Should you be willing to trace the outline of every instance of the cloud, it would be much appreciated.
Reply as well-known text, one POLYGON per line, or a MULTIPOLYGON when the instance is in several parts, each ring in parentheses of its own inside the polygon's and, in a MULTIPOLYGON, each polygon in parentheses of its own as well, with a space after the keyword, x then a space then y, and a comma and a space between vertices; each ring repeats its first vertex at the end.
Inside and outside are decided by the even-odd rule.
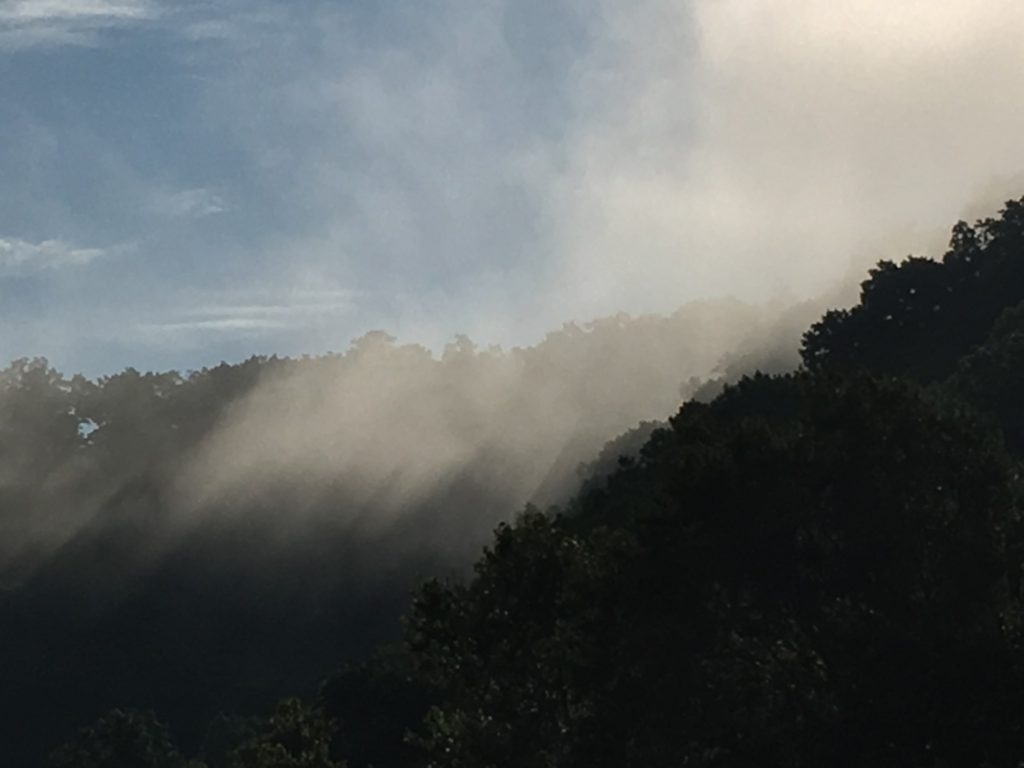
POLYGON ((291 222, 305 225, 267 245, 265 256, 281 272, 312 267, 382 298, 366 323, 432 342, 461 330, 505 343, 525 343, 561 321, 627 311, 670 311, 685 300, 734 294, 751 300, 819 295, 876 259, 941 250, 950 225, 984 197, 987 211, 1020 192, 1012 181, 1020 166, 1017 144, 1024 118, 1004 83, 1024 77, 1024 6, 1001 0, 983 6, 959 0, 937 7, 927 2, 764 0, 600 2, 586 9, 574 2, 551 3, 544 32, 528 23, 539 8, 508 3, 473 4, 449 0, 367 19, 319 5, 252 32, 264 43, 211 91, 211 108, 233 110, 236 145, 287 191, 291 222))
POLYGON ((723 0, 688 4, 656 0, 627 5, 607 4, 602 36, 579 65, 574 97, 578 107, 566 138, 571 158, 548 197, 564 262, 549 301, 570 299, 594 312, 623 307, 672 305, 683 295, 813 295, 848 271, 850 264, 941 249, 950 225, 982 196, 990 215, 1004 199, 1021 195, 1019 137, 1024 129, 1024 117, 1007 84, 1024 80, 1024 5, 1004 0, 981 4, 960 0, 937 4, 920 0, 881 3, 874 0, 723 0))
POLYGON ((156 18, 159 12, 157 6, 146 0, 4 0, 0 5, 0 50, 14 51, 38 47, 49 47, 65 45, 95 45, 100 31, 156 18))
POLYGON ((27 22, 81 19, 134 19, 147 18, 153 15, 154 9, 149 3, 138 0, 9 0, 0 5, 0 20, 11 22, 27 22))
POLYGON ((247 317, 243 316, 175 322, 155 323, 156 324, 145 323, 139 324, 138 328, 143 334, 156 336, 165 335, 174 335, 185 333, 227 332, 233 334, 263 331, 288 327, 283 322, 265 317, 247 317))
POLYGON ((106 255, 107 251, 97 248, 78 248, 58 239, 45 240, 35 243, 18 239, 0 238, 0 276, 20 275, 69 267, 86 265, 106 255))
POLYGON ((179 346, 199 345, 212 334, 216 335, 257 337, 268 332, 283 331, 298 331, 333 322, 355 311, 357 294, 350 290, 323 288, 295 288, 291 290, 235 292, 227 292, 190 297, 188 305, 176 307, 164 317, 135 324, 137 334, 150 341, 172 341, 179 346))
POLYGON ((172 218, 188 218, 197 219, 225 212, 230 209, 222 196, 216 191, 206 188, 193 188, 170 193, 158 194, 151 207, 154 212, 172 218))
POLYGON ((237 25, 223 19, 202 19, 188 24, 183 29, 183 35, 188 39, 194 42, 210 41, 221 42, 239 42, 239 29, 237 25))

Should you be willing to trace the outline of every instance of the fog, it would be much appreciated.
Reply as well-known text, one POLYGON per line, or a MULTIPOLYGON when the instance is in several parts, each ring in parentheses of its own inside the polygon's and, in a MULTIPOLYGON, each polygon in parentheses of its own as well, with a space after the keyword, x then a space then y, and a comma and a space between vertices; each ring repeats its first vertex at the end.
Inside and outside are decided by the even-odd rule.
POLYGON ((642 422, 663 420, 700 387, 709 392, 708 382, 756 369, 781 370, 796 366, 800 334, 821 310, 819 304, 753 306, 734 301, 692 303, 667 316, 613 316, 582 325, 568 324, 532 348, 477 348, 467 336, 457 339, 439 355, 376 331, 362 337, 343 355, 300 361, 269 369, 250 392, 226 409, 213 428, 195 448, 176 477, 175 490, 185 520, 204 514, 239 514, 278 499, 285 530, 316 515, 370 540, 397 535, 418 515, 414 547, 450 552, 480 545, 493 526, 530 502, 542 506, 566 502, 579 486, 582 465, 596 458, 604 444, 642 422))
MULTIPOLYGON (((21 361, 4 371, 0 395, 4 427, 0 442, 0 488, 5 504, 2 568, 9 586, 48 564, 89 559, 122 582, 129 564, 150 572, 165 558, 210 530, 255 531, 261 546, 298 552, 317 536, 342 537, 372 562, 376 550, 453 564, 469 562, 495 525, 530 503, 544 507, 567 502, 606 443, 643 422, 664 421, 694 392, 714 393, 718 382, 758 368, 776 371, 796 366, 800 334, 822 310, 816 303, 755 305, 724 301, 690 303, 670 315, 616 316, 562 327, 533 347, 479 348, 462 336, 438 354, 377 331, 362 336, 343 354, 300 359, 265 358, 184 375, 124 372, 94 381, 64 376, 39 361, 21 361), (95 543, 126 532, 132 540, 104 563, 95 543)), ((96 576, 92 587, 101 590, 109 578, 96 576)))

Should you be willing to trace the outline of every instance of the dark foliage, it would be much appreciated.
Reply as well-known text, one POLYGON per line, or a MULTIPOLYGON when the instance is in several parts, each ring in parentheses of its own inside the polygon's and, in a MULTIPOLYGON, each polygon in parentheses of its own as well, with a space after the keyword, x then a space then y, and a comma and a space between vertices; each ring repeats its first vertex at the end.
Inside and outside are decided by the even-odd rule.
POLYGON ((304 703, 298 699, 290 698, 279 702, 271 715, 255 734, 233 749, 228 755, 227 764, 230 768, 344 768, 344 764, 331 759, 329 752, 334 723, 317 707, 304 703))
POLYGON ((983 345, 961 360, 946 385, 948 389, 983 412, 991 416, 995 425, 1002 429, 1008 446, 1015 455, 1024 456, 1024 347, 1024 302, 1002 314, 983 345))
POLYGON ((972 227, 961 221, 954 227, 949 250, 940 263, 923 258, 911 258, 899 265, 888 261, 880 262, 863 284, 860 304, 850 310, 831 310, 805 334, 802 354, 805 365, 812 370, 854 371, 865 370, 882 374, 906 376, 925 383, 941 380, 952 374, 959 360, 981 344, 1004 309, 1017 305, 1024 297, 1024 199, 1008 202, 999 217, 982 220, 972 227))
POLYGON ((604 494, 591 496, 576 520, 529 514, 501 530, 468 586, 429 584, 420 594, 410 622, 410 642, 427 674, 446 687, 446 698, 430 715, 422 740, 436 766, 649 765, 974 765, 1020 755, 1014 707, 1018 609, 1015 548, 1017 512, 1009 490, 1014 475, 996 443, 961 412, 944 410, 903 384, 801 378, 748 380, 710 406, 691 404, 648 444, 640 462, 615 476, 604 494), (755 405, 783 389, 794 407, 761 412, 755 405))
POLYGON ((198 764, 187 762, 172 744, 166 725, 158 721, 152 712, 113 710, 89 727, 81 729, 75 739, 59 748, 51 755, 48 765, 52 768, 202 768, 198 764))
POLYGON ((344 758, 349 768, 397 768, 417 766, 421 763, 419 751, 405 739, 419 725, 439 693, 415 672, 412 657, 400 646, 382 649, 366 662, 349 664, 328 677, 321 687, 319 698, 322 708, 337 724, 333 752, 336 756, 344 758))

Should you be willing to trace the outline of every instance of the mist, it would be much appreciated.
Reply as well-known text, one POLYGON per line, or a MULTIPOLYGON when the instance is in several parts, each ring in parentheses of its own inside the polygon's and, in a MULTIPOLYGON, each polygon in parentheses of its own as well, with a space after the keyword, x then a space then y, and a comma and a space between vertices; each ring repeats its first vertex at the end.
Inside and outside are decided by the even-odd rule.
POLYGON ((42 362, 19 361, 5 372, 1 397, 8 437, 0 466, 0 489, 11 502, 2 558, 8 584, 76 548, 75 537, 107 536, 153 505, 160 510, 144 519, 145 556, 130 559, 151 572, 162 558, 209 527, 257 527, 266 546, 298 551, 327 527, 337 536, 362 543, 371 562, 376 547, 453 565, 468 562, 496 524, 530 503, 543 507, 567 502, 606 443, 642 423, 665 420, 688 397, 755 368, 775 371, 795 367, 800 335, 822 309, 818 303, 753 305, 732 301, 690 303, 670 315, 614 316, 579 325, 568 323, 532 347, 480 348, 463 335, 437 355, 422 346, 402 343, 380 330, 362 336, 343 354, 306 358, 262 358, 187 374, 139 374, 132 369, 93 381, 65 377, 42 362))
POLYGON ((561 280, 552 286, 552 303, 570 292, 583 306, 626 309, 678 304, 683 296, 818 296, 834 282, 878 259, 942 253, 951 220, 976 218, 1018 194, 1023 178, 1015 139, 1024 127, 1024 116, 1006 87, 1024 77, 1024 53, 1015 42, 1024 26, 1024 11, 1013 2, 932 4, 915 0, 893 3, 851 0, 823 5, 812 0, 754 1, 682 3, 660 2, 604 6, 603 27, 606 43, 579 67, 578 97, 586 106, 572 123, 568 169, 550 197, 562 262, 561 280))
MULTIPOLYGON (((435 356, 421 346, 400 343, 381 331, 359 338, 345 355, 300 362, 267 373, 247 396, 232 404, 194 452, 176 482, 184 509, 199 510, 235 499, 287 498, 290 520, 302 519, 302 508, 318 506, 327 489, 345 499, 347 506, 329 511, 334 520, 370 536, 385 533, 428 500, 469 479, 492 496, 479 510, 464 504, 442 514, 449 523, 430 526, 439 546, 451 546, 468 534, 471 541, 522 505, 564 503, 576 489, 579 465, 595 457, 606 442, 641 422, 666 418, 700 385, 727 373, 734 355, 760 349, 762 357, 745 364, 776 369, 795 366, 800 333, 820 307, 751 306, 732 300, 687 305, 669 316, 614 316, 582 325, 568 324, 533 347, 480 349, 463 336, 435 356)), ((420 534, 418 546, 430 546, 420 534)))

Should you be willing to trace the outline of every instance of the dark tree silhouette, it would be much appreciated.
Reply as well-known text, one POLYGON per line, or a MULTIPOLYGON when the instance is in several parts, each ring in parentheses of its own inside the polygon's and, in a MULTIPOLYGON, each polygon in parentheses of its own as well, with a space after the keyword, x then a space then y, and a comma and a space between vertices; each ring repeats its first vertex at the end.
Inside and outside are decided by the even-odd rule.
POLYGON ((640 461, 619 471, 603 494, 591 494, 575 518, 551 518, 534 512, 500 530, 469 585, 430 583, 421 591, 409 623, 409 641, 426 673, 447 692, 428 718, 421 741, 435 766, 668 765, 1012 765, 1022 746, 1012 709, 1019 683, 1016 529, 1011 466, 994 439, 966 412, 946 409, 904 385, 860 379, 762 378, 745 381, 709 406, 690 404, 647 444, 640 461))
POLYGON ((911 258, 901 264, 884 261, 870 272, 870 279, 862 284, 861 303, 849 310, 831 310, 804 335, 803 361, 810 370, 861 371, 907 376, 927 384, 950 376, 959 360, 982 343, 1002 311, 1024 300, 1024 199, 1007 202, 999 217, 982 220, 972 227, 961 221, 954 228, 949 249, 941 263, 922 258, 911 258))
POLYGON ((344 768, 344 764, 330 759, 329 752, 333 724, 319 709, 293 698, 281 701, 258 734, 235 749, 229 754, 228 765, 232 768, 344 768))
POLYGON ((199 764, 186 761, 172 744, 166 726, 155 718, 154 713, 129 710, 113 710, 89 727, 81 729, 76 739, 58 748, 50 757, 49 764, 50 768, 202 768, 199 764))

